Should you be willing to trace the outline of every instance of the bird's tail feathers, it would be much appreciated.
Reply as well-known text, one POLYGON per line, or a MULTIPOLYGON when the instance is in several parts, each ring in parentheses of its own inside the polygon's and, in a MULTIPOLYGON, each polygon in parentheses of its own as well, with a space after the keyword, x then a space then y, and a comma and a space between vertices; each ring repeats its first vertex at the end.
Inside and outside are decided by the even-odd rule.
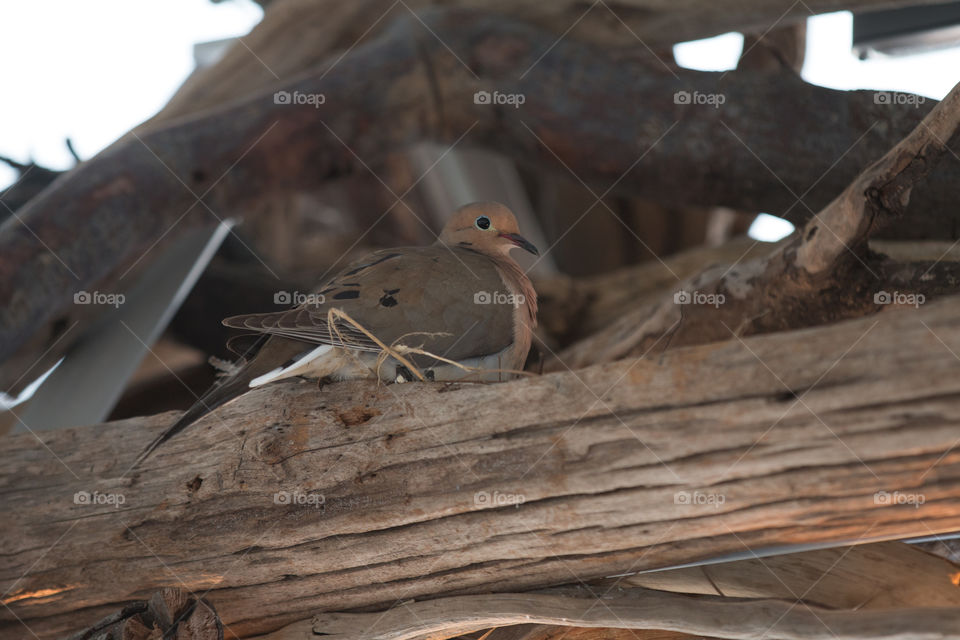
POLYGON ((221 378, 168 428, 150 443, 138 457, 132 467, 137 467, 158 447, 182 431, 188 426, 212 411, 249 390, 251 380, 281 367, 293 356, 303 350, 304 344, 281 338, 259 335, 257 339, 243 343, 239 340, 228 343, 232 350, 240 344, 244 346, 234 374, 221 378))

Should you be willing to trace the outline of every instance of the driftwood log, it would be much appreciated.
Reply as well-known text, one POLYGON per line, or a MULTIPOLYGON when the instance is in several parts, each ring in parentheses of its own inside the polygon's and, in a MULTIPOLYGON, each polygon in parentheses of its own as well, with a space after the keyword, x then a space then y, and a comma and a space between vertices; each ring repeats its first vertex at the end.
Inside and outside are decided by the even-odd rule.
POLYGON ((294 382, 258 389, 225 406, 156 452, 148 467, 129 474, 134 454, 175 417, 170 414, 48 433, 10 437, 0 455, 0 506, 6 518, 0 544, 1 629, 20 629, 20 620, 43 639, 74 631, 163 586, 176 585, 211 600, 228 632, 242 637, 267 632, 320 612, 384 606, 410 598, 531 589, 742 552, 794 545, 845 544, 960 530, 960 451, 955 450, 960 404, 960 297, 939 302, 817 328, 703 345, 500 385, 340 383, 324 387, 294 382))
POLYGON ((947 252, 930 261, 912 264, 897 262, 870 250, 869 238, 896 220, 912 220, 904 214, 917 188, 941 157, 951 152, 950 143, 960 139, 960 85, 956 86, 908 136, 866 169, 826 207, 765 258, 746 260, 747 252, 731 264, 712 265, 687 281, 678 280, 678 288, 653 303, 635 305, 610 325, 564 350, 549 368, 578 367, 642 353, 668 336, 672 345, 687 345, 727 339, 732 331, 738 336, 816 325, 875 312, 898 296, 920 300, 955 291, 960 274, 957 264, 942 261, 947 252))
MULTIPOLYGON (((14 393, 30 381, 21 374, 32 366, 39 372, 54 363, 93 320, 90 307, 72 305, 74 292, 121 290, 152 255, 188 229, 212 225, 226 216, 255 215, 262 200, 280 193, 311 191, 319 183, 374 166, 386 153, 422 139, 491 146, 524 163, 575 174, 600 195, 610 188, 632 190, 663 202, 726 205, 804 220, 829 202, 861 168, 895 144, 916 125, 933 104, 878 104, 871 92, 843 92, 809 86, 790 74, 674 72, 647 58, 620 57, 501 16, 453 8, 399 19, 378 38, 355 48, 334 63, 240 101, 127 138, 71 172, 26 205, 0 229, 0 387, 14 393), (522 108, 474 103, 474 94, 480 90, 526 96, 522 108), (325 95, 324 105, 274 103, 275 90, 325 95), (725 96, 723 107, 677 103, 674 95, 682 91, 725 96)), ((911 202, 910 234, 953 238, 949 219, 960 163, 948 157, 911 202)))
POLYGON ((510 19, 520 20, 569 41, 617 50, 627 56, 654 52, 660 59, 659 66, 673 66, 672 47, 677 42, 709 37, 733 31, 752 33, 745 46, 748 67, 772 70, 761 50, 773 46, 789 66, 799 69, 798 56, 787 51, 791 33, 803 28, 810 15, 843 10, 865 11, 931 3, 937 0, 807 0, 802 4, 746 0, 719 5, 709 0, 681 0, 673 3, 660 0, 608 0, 584 4, 575 0, 557 0, 547 3, 531 0, 406 0, 402 3, 366 0, 345 3, 334 0, 283 0, 275 1, 254 30, 228 51, 221 63, 194 73, 159 114, 137 129, 139 133, 157 125, 241 99, 266 87, 331 63, 341 52, 379 37, 398 18, 436 6, 478 9, 510 19), (763 59, 764 63, 754 63, 753 56, 763 59))
POLYGON ((851 611, 835 611, 823 607, 797 606, 795 602, 769 599, 751 600, 671 593, 636 588, 599 598, 585 589, 578 598, 569 591, 456 597, 405 604, 383 613, 369 614, 320 614, 308 623, 268 636, 268 640, 309 640, 321 635, 332 640, 424 640, 428 638, 447 637, 493 627, 531 623, 594 628, 656 629, 681 632, 702 637, 748 640, 770 637, 785 640, 944 640, 955 638, 960 615, 956 608, 927 608, 851 611))
POLYGON ((389 638, 449 637, 466 629, 496 627, 488 637, 498 640, 572 640, 582 633, 588 638, 586 622, 605 627, 601 637, 611 640, 685 640, 695 633, 725 638, 918 637, 925 630, 930 638, 949 636, 957 622, 952 618, 960 603, 960 592, 955 585, 958 566, 904 543, 890 542, 805 552, 610 578, 563 588, 531 593, 442 598, 434 601, 397 603, 389 611, 360 614, 322 613, 269 634, 269 640, 309 640, 322 633, 346 640, 385 640, 389 638), (560 621, 550 620, 553 605, 541 606, 544 594, 551 603, 567 602, 560 621), (871 612, 882 611, 886 628, 876 627, 871 612), (914 622, 926 613, 931 615, 923 630, 914 622), (605 607, 611 601, 620 605, 617 611, 605 607), (825 610, 846 615, 822 617, 825 610), (688 594, 716 596, 700 600, 688 594), (688 595, 676 598, 662 591, 688 595), (782 614, 798 610, 794 618, 782 614), (627 628, 632 631, 618 634, 617 630, 627 628), (677 629, 675 635, 663 629, 677 629), (530 624, 539 617, 543 622, 530 624))

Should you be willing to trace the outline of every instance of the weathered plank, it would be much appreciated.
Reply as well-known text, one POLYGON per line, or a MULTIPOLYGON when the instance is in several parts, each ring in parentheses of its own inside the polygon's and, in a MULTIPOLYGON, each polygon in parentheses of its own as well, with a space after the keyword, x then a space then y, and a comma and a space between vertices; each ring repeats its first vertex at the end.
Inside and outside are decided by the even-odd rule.
POLYGON ((909 308, 815 329, 738 339, 499 385, 377 385, 363 382, 328 385, 321 391, 306 381, 267 386, 225 406, 162 448, 134 476, 126 473, 137 451, 173 418, 171 414, 43 434, 43 445, 29 435, 9 438, 0 456, 0 508, 6 517, 0 543, 0 584, 4 629, 19 629, 19 617, 41 638, 76 630, 163 586, 184 586, 214 603, 229 633, 243 636, 270 631, 321 611, 387 606, 400 599, 490 591, 514 591, 699 560, 745 550, 804 544, 851 543, 960 530, 960 359, 960 297, 915 309, 909 308), (92 505, 73 503, 77 491, 97 492, 92 505))

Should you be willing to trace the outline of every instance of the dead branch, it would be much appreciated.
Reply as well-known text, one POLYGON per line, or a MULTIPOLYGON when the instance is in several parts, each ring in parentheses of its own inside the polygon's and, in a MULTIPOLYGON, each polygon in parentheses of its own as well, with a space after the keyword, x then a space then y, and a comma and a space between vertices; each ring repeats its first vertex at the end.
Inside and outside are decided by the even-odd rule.
POLYGON ((940 261, 901 266, 869 250, 868 239, 896 219, 903 219, 914 188, 947 152, 960 127, 960 85, 956 86, 905 139, 860 174, 839 196, 794 234, 792 241, 772 252, 768 257, 708 268, 653 304, 639 305, 603 330, 565 349, 547 369, 576 367, 642 353, 669 335, 671 347, 729 339, 733 333, 738 336, 810 326, 875 313, 883 309, 887 301, 878 302, 876 296, 907 286, 909 294, 928 296, 954 291, 958 276, 956 266, 940 261), (950 272, 938 279, 936 270, 950 272))
MULTIPOLYGON (((731 264, 739 260, 751 260, 769 255, 775 245, 742 236, 716 247, 700 247, 681 252, 660 260, 654 260, 592 277, 576 278, 561 276, 535 281, 535 287, 538 293, 539 321, 545 332, 567 344, 586 337, 604 329, 623 316, 625 311, 636 307, 659 303, 665 293, 673 293, 682 281, 696 276, 706 267, 731 264)), ((932 262, 946 250, 946 245, 938 243, 940 254, 931 249, 924 255, 932 262)))
POLYGON ((752 640, 769 636, 789 640, 898 640, 954 638, 960 615, 955 608, 926 608, 855 611, 835 611, 820 607, 798 606, 795 600, 753 600, 670 593, 634 588, 601 598, 584 589, 579 597, 569 596, 569 590, 539 592, 465 596, 402 604, 383 613, 349 614, 317 614, 311 621, 270 634, 268 640, 308 640, 322 634, 333 640, 422 640, 426 638, 449 637, 491 627, 533 623, 594 628, 658 629, 712 637, 752 640))
POLYGON ((960 452, 954 448, 960 412, 960 347, 960 297, 913 308, 809 330, 669 351, 660 360, 636 359, 497 385, 339 383, 320 390, 308 382, 268 385, 227 404, 157 452, 150 467, 128 476, 134 454, 173 420, 170 414, 45 433, 42 445, 29 435, 9 437, 0 456, 0 505, 7 523, 0 541, 0 592, 6 592, 0 632, 21 619, 42 638, 64 635, 115 611, 124 603, 169 584, 207 595, 228 628, 241 637, 271 631, 319 612, 388 606, 398 600, 491 591, 521 591, 570 581, 571 572, 585 580, 765 548, 802 544, 838 544, 924 535, 960 529, 960 452))
POLYGON ((708 37, 732 31, 765 34, 764 42, 780 44, 788 30, 801 26, 810 15, 841 10, 864 11, 925 3, 917 0, 807 0, 802 7, 752 0, 720 5, 708 0, 688 0, 666 3, 656 0, 608 0, 591 8, 573 0, 555 0, 547 3, 529 0, 405 0, 404 5, 385 3, 381 0, 361 0, 345 3, 334 0, 286 0, 274 3, 265 13, 262 21, 216 65, 196 72, 190 77, 161 112, 136 130, 141 134, 161 124, 245 98, 277 83, 331 64, 333 54, 377 38, 394 21, 412 11, 421 11, 437 5, 479 10, 532 24, 556 38, 627 52, 668 49, 678 42, 708 37), (784 28, 771 30, 774 24, 784 28))
MULTIPOLYGON (((785 600, 803 608, 807 606, 861 612, 880 610, 897 610, 902 626, 920 608, 956 608, 960 603, 960 592, 952 582, 958 566, 904 543, 888 542, 845 548, 827 549, 654 572, 648 572, 590 582, 581 589, 564 589, 565 595, 581 598, 587 593, 601 599, 594 604, 602 610, 605 598, 633 597, 629 589, 636 586, 675 593, 723 596, 722 606, 734 612, 726 622, 734 638, 748 626, 736 627, 748 614, 739 605, 746 602, 785 600)), ((270 640, 295 640, 311 638, 319 632, 340 635, 361 632, 358 637, 381 638, 419 634, 425 629, 417 623, 437 627, 433 637, 453 635, 465 621, 454 619, 468 610, 479 613, 481 598, 441 599, 435 603, 450 616, 439 615, 420 602, 404 612, 416 616, 415 621, 401 612, 409 603, 394 608, 381 620, 378 614, 347 615, 325 614, 287 626, 269 635, 270 640), (458 607, 454 600, 466 604, 458 607)), ((570 615, 561 625, 523 623, 513 627, 514 633, 500 634, 516 640, 551 640, 564 637, 578 621, 570 615)), ((653 619, 633 626, 640 632, 636 640, 664 640, 663 631, 653 619)), ((789 637, 802 631, 796 628, 784 630, 789 621, 779 620, 766 630, 765 636, 789 637)), ((694 637, 686 615, 675 618, 684 631, 682 638, 694 637)), ((624 628, 631 620, 620 620, 605 630, 624 628)), ((692 599, 687 605, 696 608, 700 602, 692 599)), ((632 635, 613 636, 629 640, 632 635)))

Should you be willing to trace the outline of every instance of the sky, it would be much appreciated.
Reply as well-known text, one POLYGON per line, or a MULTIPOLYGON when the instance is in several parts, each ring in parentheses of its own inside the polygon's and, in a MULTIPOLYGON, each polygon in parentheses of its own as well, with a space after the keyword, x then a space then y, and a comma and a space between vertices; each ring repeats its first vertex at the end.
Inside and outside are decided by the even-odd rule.
MULTIPOLYGON (((0 4, 0 86, 4 87, 4 100, 0 101, 0 154, 25 163, 30 158, 52 169, 67 169, 74 163, 64 144, 69 136, 82 159, 88 158, 160 109, 193 69, 193 44, 246 34, 260 19, 263 11, 251 0, 229 0, 216 4, 203 0, 98 0, 90 3, 73 0, 31 0, 0 4)), ((813 17, 808 22, 808 45, 803 77, 811 83, 839 89, 871 88, 912 92, 939 99, 960 79, 960 48, 926 54, 860 61, 851 52, 851 14, 843 12, 813 17)), ((680 65, 701 70, 724 70, 734 67, 743 45, 740 34, 730 34, 675 46, 675 55, 680 65)), ((0 164, 0 189, 15 181, 16 172, 0 164)), ((775 236, 790 230, 769 219, 761 224, 775 236)))
MULTIPOLYGON (((193 44, 246 34, 263 16, 260 7, 251 0, 230 0, 215 5, 207 0, 165 0, 161 2, 142 0, 30 0, 0 3, 0 86, 4 89, 0 107, 0 154, 22 162, 32 157, 38 163, 54 169, 67 169, 74 164, 64 142, 69 136, 81 158, 87 159, 160 109, 194 68, 193 44)), ((14 180, 16 173, 5 166, 0 167, 0 189, 14 180)))

